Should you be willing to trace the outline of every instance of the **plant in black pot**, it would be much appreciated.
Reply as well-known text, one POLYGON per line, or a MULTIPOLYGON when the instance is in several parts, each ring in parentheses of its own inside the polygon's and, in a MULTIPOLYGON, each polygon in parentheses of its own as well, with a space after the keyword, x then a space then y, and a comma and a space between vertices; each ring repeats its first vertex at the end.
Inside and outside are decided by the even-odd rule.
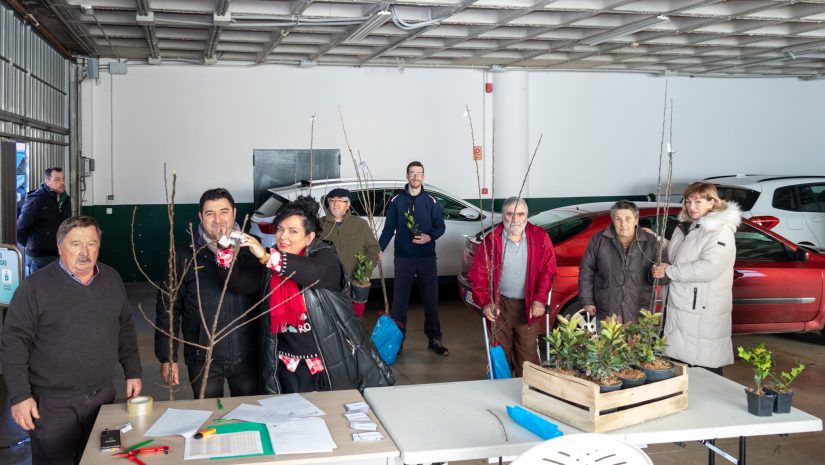
POLYGON ((586 353, 584 362, 585 374, 594 382, 600 385, 600 392, 608 392, 621 389, 622 381, 617 377, 617 373, 623 366, 622 352, 625 350, 626 344, 623 325, 617 321, 614 315, 602 322, 599 332, 592 337, 586 337, 584 341, 585 353, 586 353))
POLYGON ((675 367, 672 363, 661 356, 667 344, 666 338, 659 335, 662 314, 642 309, 637 324, 632 326, 632 334, 638 337, 639 362, 637 366, 646 374, 646 384, 659 381, 673 377, 675 367))
POLYGON ((777 377, 773 371, 769 375, 772 381, 766 386, 765 390, 767 393, 776 395, 773 411, 775 413, 790 413, 793 395, 793 391, 788 386, 806 369, 807 365, 799 363, 796 367, 792 367, 789 372, 782 371, 777 377))
POLYGON ((352 286, 353 302, 362 303, 367 301, 371 284, 370 279, 374 265, 372 261, 366 257, 363 253, 355 253, 355 264, 350 281, 352 286))
POLYGON ((405 211, 403 214, 406 221, 406 226, 408 230, 409 230, 413 240, 422 232, 419 225, 416 221, 412 212, 410 211, 405 211))
POLYGON ((584 359, 583 359, 585 339, 589 336, 584 329, 580 327, 575 319, 568 319, 561 315, 557 315, 557 325, 545 339, 549 347, 549 352, 550 356, 548 362, 549 367, 560 373, 571 376, 576 376, 578 372, 583 366, 584 359))
POLYGON ((623 368, 618 371, 617 375, 622 381, 623 389, 634 387, 645 384, 646 374, 641 370, 634 368, 646 360, 646 352, 653 352, 642 342, 638 332, 638 324, 634 323, 625 323, 626 343, 625 350, 621 353, 623 360, 623 368))
POLYGON ((747 402, 749 413, 758 416, 771 416, 774 406, 776 396, 765 392, 762 386, 764 381, 768 378, 775 364, 771 351, 764 347, 764 343, 760 343, 757 347, 746 349, 743 347, 738 347, 738 356, 752 366, 755 388, 746 388, 747 402))

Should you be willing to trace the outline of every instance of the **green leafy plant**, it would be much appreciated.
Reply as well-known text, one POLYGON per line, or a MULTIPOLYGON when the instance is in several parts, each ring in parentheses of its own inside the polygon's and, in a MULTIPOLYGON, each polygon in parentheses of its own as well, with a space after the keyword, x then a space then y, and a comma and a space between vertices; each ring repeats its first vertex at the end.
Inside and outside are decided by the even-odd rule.
POLYGON ((410 211, 405 211, 403 214, 406 221, 406 227, 414 236, 420 233, 420 227, 416 221, 413 215, 410 211))
POLYGON ((800 363, 796 367, 792 367, 789 372, 780 372, 779 376, 776 376, 774 372, 769 373, 772 380, 770 387, 777 391, 784 392, 790 391, 789 386, 807 367, 805 364, 800 363))
POLYGON ((355 265, 352 273, 351 280, 352 282, 361 286, 369 286, 370 282, 370 279, 374 265, 373 261, 367 258, 364 254, 359 252, 355 254, 355 265))
POLYGON ((662 314, 651 312, 642 308, 637 324, 628 325, 627 334, 634 339, 632 359, 633 358, 636 365, 643 365, 647 368, 668 368, 673 365, 660 358, 667 344, 666 338, 659 335, 659 331, 661 323, 662 314))
POLYGON ((550 353, 550 357, 549 361, 550 365, 560 370, 571 372, 576 372, 583 367, 584 341, 588 337, 585 330, 579 327, 576 319, 568 319, 561 315, 557 317, 558 324, 545 339, 549 345, 550 353))
POLYGON ((742 346, 738 347, 738 356, 753 367, 753 377, 756 389, 754 391, 755 395, 762 396, 764 393, 762 386, 763 382, 770 376, 771 372, 775 365, 771 351, 766 348, 762 342, 757 346, 750 349, 746 349, 742 346))
POLYGON ((614 315, 602 322, 598 334, 591 338, 585 338, 585 345, 586 353, 584 367, 587 375, 596 382, 600 384, 617 384, 616 373, 623 368, 624 362, 622 354, 626 349, 624 324, 619 323, 614 315))

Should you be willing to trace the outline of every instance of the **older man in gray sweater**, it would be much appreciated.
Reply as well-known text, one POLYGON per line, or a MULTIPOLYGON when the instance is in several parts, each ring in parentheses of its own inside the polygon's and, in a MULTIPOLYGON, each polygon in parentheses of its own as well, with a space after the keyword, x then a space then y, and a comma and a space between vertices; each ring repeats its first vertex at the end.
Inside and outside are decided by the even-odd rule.
POLYGON ((138 395, 141 390, 141 371, 136 334, 124 287, 119 274, 113 269, 97 262, 101 232, 95 220, 89 217, 74 217, 63 221, 57 232, 59 260, 50 264, 24 281, 12 298, 2 334, 2 359, 13 420, 22 428, 30 433, 32 445, 32 464, 66 465, 79 463, 100 406, 116 398, 111 376, 113 366, 119 362, 125 371, 127 397, 138 395))

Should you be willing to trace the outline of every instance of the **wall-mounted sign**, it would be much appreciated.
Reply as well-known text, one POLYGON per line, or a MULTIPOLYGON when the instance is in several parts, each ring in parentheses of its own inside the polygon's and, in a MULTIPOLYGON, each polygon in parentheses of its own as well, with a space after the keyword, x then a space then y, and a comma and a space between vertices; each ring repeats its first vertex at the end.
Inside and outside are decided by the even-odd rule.
POLYGON ((20 252, 16 247, 4 244, 0 246, 0 306, 8 306, 21 280, 22 262, 22 256, 20 252))

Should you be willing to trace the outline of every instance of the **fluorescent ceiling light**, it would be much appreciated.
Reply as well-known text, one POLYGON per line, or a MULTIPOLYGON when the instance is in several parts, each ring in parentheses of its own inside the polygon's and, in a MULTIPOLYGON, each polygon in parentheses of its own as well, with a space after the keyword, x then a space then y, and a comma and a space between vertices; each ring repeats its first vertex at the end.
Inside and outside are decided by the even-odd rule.
POLYGON ((391 17, 390 11, 384 10, 376 13, 365 21, 361 26, 348 37, 345 41, 349 42, 353 42, 362 40, 372 32, 386 23, 391 17))
POLYGON ((620 37, 641 31, 653 25, 668 21, 670 20, 667 16, 659 15, 661 16, 652 17, 630 23, 608 31, 586 38, 581 41, 582 43, 594 46, 615 38, 620 37))

